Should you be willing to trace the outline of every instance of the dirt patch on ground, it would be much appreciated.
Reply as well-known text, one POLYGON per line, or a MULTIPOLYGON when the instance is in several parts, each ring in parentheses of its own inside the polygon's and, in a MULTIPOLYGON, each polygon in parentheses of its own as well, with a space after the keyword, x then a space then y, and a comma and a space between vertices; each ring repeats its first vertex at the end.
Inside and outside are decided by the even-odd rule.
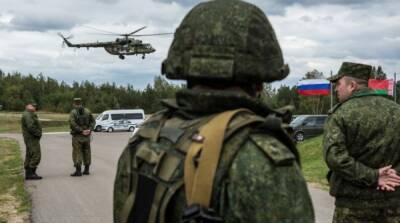
POLYGON ((29 217, 29 213, 25 212, 19 212, 18 210, 21 206, 20 202, 16 200, 15 196, 11 196, 12 192, 16 188, 12 188, 12 190, 8 193, 4 195, 0 196, 0 223, 27 223, 31 222, 29 217))

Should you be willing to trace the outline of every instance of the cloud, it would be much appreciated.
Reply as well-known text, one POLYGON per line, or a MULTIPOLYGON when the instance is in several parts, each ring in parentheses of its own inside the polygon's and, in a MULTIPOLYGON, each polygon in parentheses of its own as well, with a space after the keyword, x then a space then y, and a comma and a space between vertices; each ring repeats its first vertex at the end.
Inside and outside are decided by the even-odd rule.
POLYGON ((348 5, 339 5, 325 4, 309 6, 301 5, 294 5, 287 7, 285 13, 281 15, 275 15, 269 17, 276 31, 283 50, 286 61, 290 63, 292 70, 291 76, 301 78, 307 71, 315 68, 320 70, 327 74, 332 70, 336 71, 342 62, 348 60, 356 62, 360 62, 369 63, 375 66, 382 65, 388 73, 394 73, 399 65, 400 54, 399 35, 400 37, 400 15, 396 13, 396 9, 400 7, 400 3, 393 1, 384 1, 376 4, 374 0, 369 3, 358 7, 348 7, 348 5))
MULTIPOLYGON (((1 0, 0 5, 0 69, 6 72, 19 71, 25 74, 42 74, 67 82, 88 80, 96 83, 113 82, 120 84, 132 84, 138 88, 144 88, 147 84, 152 82, 155 75, 159 75, 161 62, 165 59, 173 36, 151 37, 140 37, 141 40, 152 45, 157 51, 143 60, 139 57, 131 56, 122 61, 116 56, 108 54, 104 49, 83 49, 61 48, 61 40, 55 33, 72 34, 76 37, 70 41, 77 43, 100 41, 112 41, 117 37, 101 35, 88 35, 94 31, 83 26, 90 26, 118 33, 127 33, 143 26, 148 27, 139 34, 163 32, 173 32, 191 7, 201 1, 189 0, 142 0, 139 4, 129 0, 73 0, 65 1, 43 0, 1 0)), ((308 70, 317 69, 329 75, 331 71, 335 73, 343 61, 351 61, 382 65, 384 70, 389 74, 395 73, 400 65, 400 16, 397 9, 400 8, 400 2, 393 0, 355 0, 351 1, 339 0, 303 0, 299 1, 289 0, 248 0, 261 8, 268 16, 275 30, 283 51, 285 62, 290 64, 291 72, 288 78, 273 85, 294 85, 308 70)))
MULTIPOLYGON (((293 5, 312 6, 323 5, 327 4, 334 5, 351 5, 356 6, 379 2, 379 0, 267 0, 269 1, 261 0, 248 0, 247 2, 253 3, 261 8, 269 15, 275 15, 279 14, 279 15, 284 13, 286 8, 293 5)), ((205 0, 154 0, 156 1, 166 3, 176 3, 186 7, 192 7, 197 4, 205 0)))
POLYGON ((115 4, 119 2, 119 0, 96 0, 96 1, 107 4, 115 4))
POLYGON ((7 27, 7 28, 15 30, 32 31, 40 31, 59 30, 70 29, 74 27, 75 23, 72 18, 68 18, 68 16, 52 15, 48 15, 44 16, 40 15, 35 15, 27 16, 21 15, 11 19, 7 27))

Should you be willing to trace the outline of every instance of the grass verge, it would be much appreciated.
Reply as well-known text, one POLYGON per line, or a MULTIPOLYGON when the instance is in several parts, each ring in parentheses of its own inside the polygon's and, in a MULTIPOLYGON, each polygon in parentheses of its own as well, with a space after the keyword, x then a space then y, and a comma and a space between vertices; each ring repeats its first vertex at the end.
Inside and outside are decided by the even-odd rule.
POLYGON ((21 155, 18 143, 15 140, 6 138, 0 138, 0 209, 0 223, 7 222, 29 222, 29 214, 31 210, 31 203, 29 195, 24 186, 24 180, 22 172, 22 167, 23 167, 21 155))
MULTIPOLYGON (((50 132, 69 131, 69 126, 68 122, 69 114, 52 113, 46 112, 39 112, 37 113, 43 129, 43 132, 50 132)), ((0 123, 2 123, 0 127, 0 133, 21 133, 21 118, 22 112, 0 112, 0 123)))
POLYGON ((312 138, 299 143, 297 145, 301 158, 302 166, 302 170, 305 177, 308 182, 315 184, 324 189, 328 189, 328 183, 326 179, 326 175, 328 171, 328 169, 323 157, 322 136, 312 138))

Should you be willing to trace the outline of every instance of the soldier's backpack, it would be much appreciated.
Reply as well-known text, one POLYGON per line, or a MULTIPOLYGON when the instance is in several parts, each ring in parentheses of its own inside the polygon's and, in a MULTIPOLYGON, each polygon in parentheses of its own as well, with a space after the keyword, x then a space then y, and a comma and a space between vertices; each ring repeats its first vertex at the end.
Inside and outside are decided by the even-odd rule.
MULTIPOLYGON (((186 120, 174 117, 170 118, 167 111, 157 114, 144 124, 136 135, 130 139, 129 143, 121 157, 125 157, 123 166, 119 163, 119 168, 124 169, 128 176, 120 176, 117 171, 117 180, 126 182, 118 182, 126 188, 128 184, 127 197, 123 203, 119 216, 114 216, 116 222, 154 223, 164 223, 168 204, 179 189, 185 188, 187 206, 184 211, 182 222, 224 222, 214 210, 213 205, 219 191, 215 191, 213 185, 222 182, 225 175, 220 173, 227 172, 232 161, 239 150, 239 146, 229 151, 224 151, 223 163, 220 162, 224 140, 248 126, 257 125, 257 129, 274 133, 280 140, 286 144, 291 151, 290 156, 283 156, 282 161, 286 159, 298 159, 298 154, 291 140, 282 129, 280 120, 271 116, 263 118, 246 109, 238 109, 192 120, 186 120)), ((241 144, 240 140, 246 140, 249 134, 249 127, 246 131, 240 131, 239 135, 235 135, 236 144, 241 144)), ((115 190, 123 190, 116 186, 115 190)))

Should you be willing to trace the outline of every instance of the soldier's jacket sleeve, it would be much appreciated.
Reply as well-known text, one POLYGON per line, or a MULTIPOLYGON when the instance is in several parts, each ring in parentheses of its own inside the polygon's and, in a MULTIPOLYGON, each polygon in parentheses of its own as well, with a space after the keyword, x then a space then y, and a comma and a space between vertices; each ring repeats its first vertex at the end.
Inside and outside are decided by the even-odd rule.
POLYGON ((342 177, 344 179, 359 185, 368 186, 375 186, 377 183, 379 174, 377 169, 374 169, 365 165, 357 160, 349 154, 348 148, 346 148, 346 127, 345 122, 336 112, 329 117, 325 127, 323 142, 324 152, 324 158, 330 170, 342 177))
POLYGON ((93 130, 95 126, 95 120, 92 113, 90 111, 88 112, 89 118, 89 126, 90 130, 93 130))
POLYGON ((85 130, 81 128, 76 121, 77 121, 75 109, 70 112, 69 122, 71 131, 78 134, 82 133, 82 131, 85 130))
POLYGON ((275 138, 270 136, 262 135, 261 140, 249 140, 242 146, 233 162, 229 172, 229 179, 226 188, 227 199, 225 209, 225 222, 252 222, 256 223, 277 222, 283 222, 282 219, 286 219, 286 222, 295 222, 310 223, 314 222, 314 214, 312 205, 308 190, 300 169, 294 159, 294 155, 290 152, 288 148, 275 138))
POLYGON ((23 119, 24 119, 26 129, 30 134, 35 136, 39 138, 42 136, 42 129, 40 124, 36 115, 32 113, 24 113, 23 119))

